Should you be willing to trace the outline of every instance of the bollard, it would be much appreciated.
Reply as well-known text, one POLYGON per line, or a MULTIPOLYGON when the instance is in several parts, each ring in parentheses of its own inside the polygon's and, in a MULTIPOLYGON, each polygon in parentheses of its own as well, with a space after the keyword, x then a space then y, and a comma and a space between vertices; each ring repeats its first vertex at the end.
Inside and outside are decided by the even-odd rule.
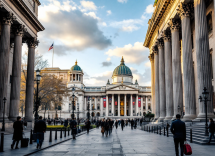
POLYGON ((62 129, 61 127, 60 138, 62 138, 62 129))
POLYGON ((57 128, 55 131, 55 140, 57 140, 57 128))
POLYGON ((150 125, 149 127, 149 134, 150 132, 150 125))
POLYGON ((68 126, 68 137, 70 133, 69 134, 70 130, 68 126))
POLYGON ((161 126, 160 128, 160 136, 161 134, 161 126))
POLYGON ((144 132, 145 130, 145 124, 144 126, 144 132))
POLYGON ((49 142, 52 142, 52 129, 50 129, 50 133, 49 142))
POLYGON ((192 140, 192 129, 190 129, 190 143, 194 142, 192 140))
POLYGON ((4 133, 1 133, 1 139, 0 152, 4 152, 4 133))
POLYGON ((164 128, 164 137, 165 135, 165 126, 164 128))
POLYGON ((31 128, 30 135, 30 144, 32 144, 32 130, 31 128))
POLYGON ((158 125, 157 127, 157 135, 158 133, 158 125))
POLYGON ((64 136, 65 138, 66 136, 66 129, 65 127, 64 136))
POLYGON ((167 137, 169 137, 169 129, 167 127, 167 137))

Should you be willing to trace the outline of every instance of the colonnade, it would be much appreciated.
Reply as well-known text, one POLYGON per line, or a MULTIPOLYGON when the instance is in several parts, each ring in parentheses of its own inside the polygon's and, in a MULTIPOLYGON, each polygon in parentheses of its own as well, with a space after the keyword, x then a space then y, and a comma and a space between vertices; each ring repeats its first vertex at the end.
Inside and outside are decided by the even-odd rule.
POLYGON ((185 113, 184 120, 203 119, 205 114, 204 104, 200 102, 196 101, 196 97, 202 95, 203 89, 205 87, 209 90, 209 95, 208 110, 209 117, 213 117, 212 96, 212 72, 210 62, 209 43, 206 16, 206 8, 204 0, 194 0, 194 3, 181 3, 178 12, 180 18, 172 18, 168 23, 169 27, 166 28, 158 38, 157 41, 153 47, 151 55, 149 57, 151 61, 153 74, 152 86, 155 94, 154 98, 156 107, 156 117, 159 121, 170 120, 177 114, 181 114, 184 105, 185 113), (195 49, 196 53, 197 77, 194 76, 193 56, 192 52, 191 25, 191 15, 193 12, 194 8, 195 22, 195 49), (182 45, 180 48, 180 38, 179 33, 181 29, 182 35, 182 45), (196 109, 197 103, 199 106, 199 114, 196 113, 196 109), (195 95, 195 87, 198 89, 198 95, 195 95), (183 63, 183 84, 182 81, 182 61, 183 63), (195 86, 195 77, 198 85, 195 86), (184 97, 184 104, 183 103, 183 95, 184 97))

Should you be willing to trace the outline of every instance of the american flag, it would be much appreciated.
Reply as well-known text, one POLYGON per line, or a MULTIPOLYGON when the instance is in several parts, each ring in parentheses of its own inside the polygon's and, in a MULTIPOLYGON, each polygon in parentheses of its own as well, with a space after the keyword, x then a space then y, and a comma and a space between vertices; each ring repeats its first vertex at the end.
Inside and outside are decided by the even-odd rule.
POLYGON ((50 47, 48 51, 50 51, 52 48, 53 50, 54 42, 50 47))

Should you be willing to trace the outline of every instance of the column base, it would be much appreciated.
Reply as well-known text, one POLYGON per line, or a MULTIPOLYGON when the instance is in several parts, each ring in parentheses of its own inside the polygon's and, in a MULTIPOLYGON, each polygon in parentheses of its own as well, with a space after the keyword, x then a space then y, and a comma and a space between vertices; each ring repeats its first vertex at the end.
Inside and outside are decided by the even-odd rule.
POLYGON ((188 115, 185 114, 181 120, 185 122, 189 122, 196 118, 196 115, 194 114, 186 114, 188 115))
MULTIPOLYGON (((194 121, 198 121, 202 122, 205 121, 205 113, 199 113, 196 119, 192 120, 194 121)), ((208 121, 209 119, 210 118, 215 118, 215 115, 212 113, 208 113, 207 116, 208 121)))
POLYGON ((172 120, 173 116, 166 116, 164 120, 164 121, 168 121, 172 120))
POLYGON ((158 120, 160 122, 164 122, 165 117, 159 117, 158 120))

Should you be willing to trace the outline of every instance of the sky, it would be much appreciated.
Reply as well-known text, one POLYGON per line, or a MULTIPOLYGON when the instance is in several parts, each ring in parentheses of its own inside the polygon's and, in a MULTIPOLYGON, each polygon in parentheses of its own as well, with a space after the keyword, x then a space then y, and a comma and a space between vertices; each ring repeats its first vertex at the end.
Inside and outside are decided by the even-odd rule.
POLYGON ((47 51, 54 41, 54 67, 58 67, 61 69, 69 69, 74 65, 76 60, 84 72, 84 84, 90 86, 105 86, 109 78, 111 82, 112 73, 119 64, 123 55, 125 63, 132 71, 133 75, 133 82, 137 79, 139 84, 144 86, 151 85, 151 65, 148 58, 149 54, 149 50, 143 46, 148 26, 148 21, 151 17, 154 10, 153 6, 154 0, 74 0, 40 0, 42 6, 39 6, 38 15, 39 20, 45 28, 44 32, 39 32, 38 35, 39 45, 36 50, 39 54, 43 55, 43 58, 48 60, 50 68, 52 65, 52 51, 47 51))

